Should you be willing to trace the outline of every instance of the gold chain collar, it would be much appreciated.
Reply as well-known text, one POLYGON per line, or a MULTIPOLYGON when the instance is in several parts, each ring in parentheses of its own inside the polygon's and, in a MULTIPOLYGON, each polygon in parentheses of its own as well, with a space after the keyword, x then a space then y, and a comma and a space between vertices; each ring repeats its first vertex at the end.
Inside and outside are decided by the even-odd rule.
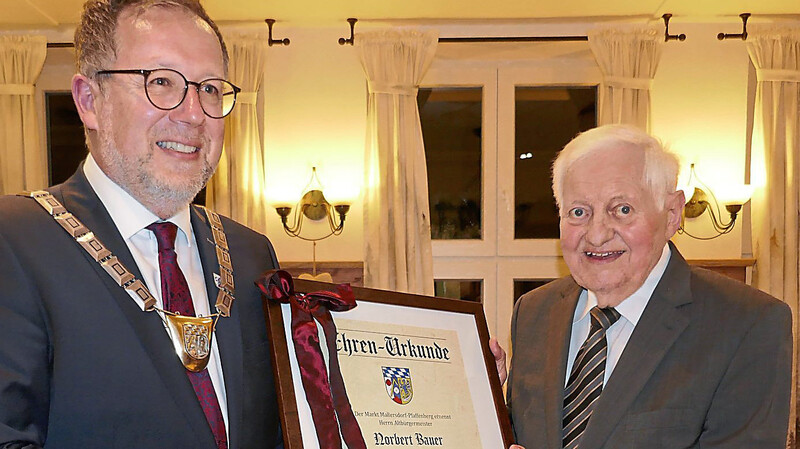
POLYGON ((217 312, 207 317, 187 317, 156 307, 156 300, 144 283, 135 277, 109 249, 76 217, 68 211, 53 195, 46 191, 34 191, 20 194, 34 199, 90 255, 119 286, 130 292, 143 301, 146 312, 159 311, 163 313, 169 334, 179 357, 186 368, 194 372, 202 371, 206 367, 209 360, 213 332, 218 318, 230 316, 230 311, 234 301, 234 286, 233 269, 226 236, 219 215, 203 206, 210 224, 219 268, 219 276, 215 276, 215 282, 219 290, 215 306, 217 312))

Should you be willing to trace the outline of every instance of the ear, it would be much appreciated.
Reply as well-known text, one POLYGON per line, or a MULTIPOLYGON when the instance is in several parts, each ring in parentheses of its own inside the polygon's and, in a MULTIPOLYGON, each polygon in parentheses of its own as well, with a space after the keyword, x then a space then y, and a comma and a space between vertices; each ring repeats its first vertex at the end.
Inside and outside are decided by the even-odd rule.
POLYGON ((97 130, 98 126, 97 116, 98 115, 96 98, 99 93, 99 88, 95 82, 83 75, 79 74, 75 74, 72 79, 72 83, 71 88, 73 99, 80 117, 84 125, 87 130, 97 130))
POLYGON ((667 214, 667 227, 666 231, 667 233, 666 238, 669 239, 676 233, 680 226, 685 202, 684 192, 680 189, 675 192, 667 195, 664 207, 665 207, 667 214))

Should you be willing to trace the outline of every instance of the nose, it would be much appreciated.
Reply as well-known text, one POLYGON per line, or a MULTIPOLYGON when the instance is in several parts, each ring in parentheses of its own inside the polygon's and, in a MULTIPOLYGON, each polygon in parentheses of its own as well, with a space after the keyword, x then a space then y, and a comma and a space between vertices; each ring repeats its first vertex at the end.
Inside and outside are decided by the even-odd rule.
POLYGON ((176 108, 171 111, 170 118, 174 121, 192 126, 198 126, 203 124, 206 120, 206 116, 201 106, 200 101, 199 94, 195 86, 189 85, 183 102, 176 108))
POLYGON ((614 231, 609 222, 609 218, 604 214, 596 214, 591 217, 588 226, 586 234, 586 241, 594 247, 598 248, 613 238, 614 231))

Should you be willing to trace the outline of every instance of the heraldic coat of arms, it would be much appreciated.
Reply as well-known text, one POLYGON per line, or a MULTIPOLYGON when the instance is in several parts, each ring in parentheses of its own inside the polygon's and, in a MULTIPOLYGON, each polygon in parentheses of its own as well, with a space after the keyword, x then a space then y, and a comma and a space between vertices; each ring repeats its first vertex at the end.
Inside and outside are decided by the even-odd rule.
POLYGON ((409 368, 393 367, 382 367, 383 375, 387 393, 392 400, 397 403, 403 405, 407 404, 412 400, 413 394, 412 381, 409 368))

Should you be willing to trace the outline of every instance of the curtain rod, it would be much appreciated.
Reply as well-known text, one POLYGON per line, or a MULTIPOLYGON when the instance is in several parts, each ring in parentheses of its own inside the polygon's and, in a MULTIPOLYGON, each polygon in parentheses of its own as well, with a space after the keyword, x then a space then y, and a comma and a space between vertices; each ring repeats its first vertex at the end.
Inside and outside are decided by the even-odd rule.
MULTIPOLYGON (((588 36, 582 35, 558 35, 556 36, 531 36, 509 37, 461 37, 439 38, 437 42, 444 43, 466 43, 489 42, 545 42, 588 41, 588 36)), ((665 43, 671 40, 683 41, 687 38, 685 34, 676 34, 674 35, 669 33, 669 24, 672 14, 662 14, 665 28, 664 39, 665 43)), ((350 28, 350 38, 341 37, 337 40, 340 45, 354 45, 354 28, 358 19, 354 18, 347 18, 350 28)))
MULTIPOLYGON (((573 35, 569 36, 533 36, 511 37, 461 37, 439 38, 437 42, 444 43, 455 43, 498 42, 543 42, 566 41, 588 41, 588 36, 582 35, 573 35)), ((350 28, 350 38, 343 37, 338 39, 339 45, 354 45, 354 28, 358 19, 354 18, 347 18, 350 28)))
POLYGON ((588 41, 588 36, 582 35, 566 35, 564 36, 533 36, 511 37, 462 37, 440 38, 439 37, 438 42, 443 43, 459 43, 482 42, 542 42, 565 41, 588 41))

